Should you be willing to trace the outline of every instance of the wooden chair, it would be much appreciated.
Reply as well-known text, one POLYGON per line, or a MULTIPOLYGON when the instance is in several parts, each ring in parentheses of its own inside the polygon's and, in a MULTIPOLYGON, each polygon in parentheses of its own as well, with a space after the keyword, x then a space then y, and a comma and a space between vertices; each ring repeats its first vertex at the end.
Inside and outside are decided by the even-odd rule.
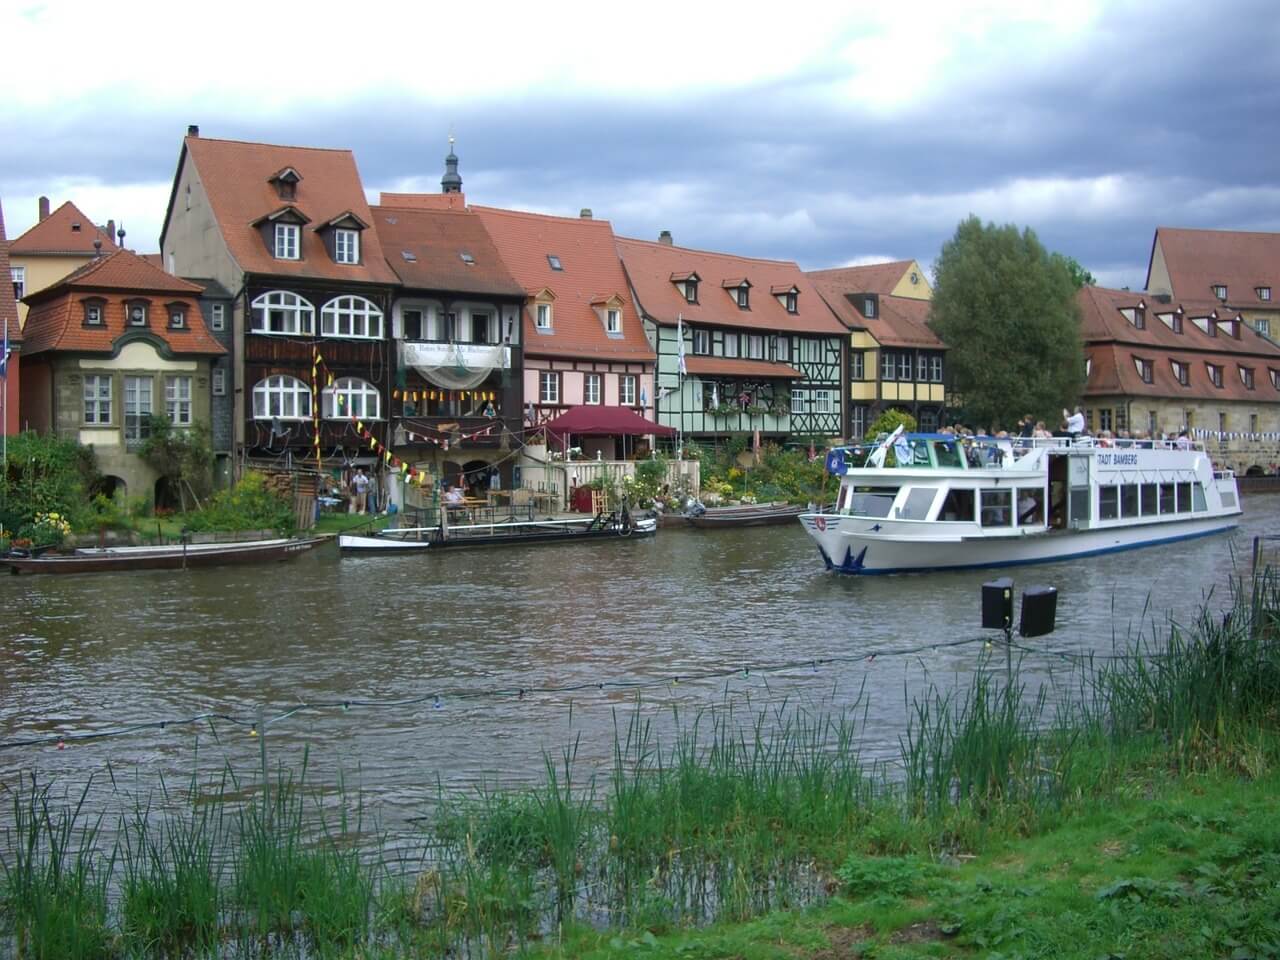
POLYGON ((607 496, 606 491, 593 489, 591 493, 591 507, 593 515, 598 516, 606 511, 607 507, 607 496))

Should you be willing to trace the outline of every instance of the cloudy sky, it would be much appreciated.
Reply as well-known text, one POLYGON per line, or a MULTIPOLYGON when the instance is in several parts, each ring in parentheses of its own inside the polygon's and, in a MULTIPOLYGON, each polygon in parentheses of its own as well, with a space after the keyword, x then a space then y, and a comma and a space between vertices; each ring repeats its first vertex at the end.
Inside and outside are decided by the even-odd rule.
POLYGON ((912 256, 928 264, 965 215, 1030 226, 1048 247, 1075 256, 1106 285, 1141 287, 1156 225, 1280 231, 1280 23, 1271 0, 1090 2, 744 3, 381 3, 341 6, 223 2, 186 21, 173 2, 94 3, 7 1, 0 10, 0 35, 11 82, 0 100, 0 195, 10 238, 35 222, 37 196, 73 200, 96 221, 123 220, 131 248, 154 252, 183 133, 196 122, 204 136, 351 148, 368 190, 437 190, 451 130, 470 202, 574 215, 587 206, 623 235, 650 238, 669 228, 681 245, 797 260, 805 269, 912 256))

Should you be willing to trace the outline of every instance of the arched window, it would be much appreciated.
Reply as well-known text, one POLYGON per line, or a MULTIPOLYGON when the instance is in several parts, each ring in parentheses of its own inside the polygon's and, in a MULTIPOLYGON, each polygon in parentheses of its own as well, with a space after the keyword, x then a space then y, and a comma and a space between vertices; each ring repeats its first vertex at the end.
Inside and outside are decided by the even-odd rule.
POLYGON ((322 394, 322 416, 327 419, 343 419, 355 417, 365 420, 373 420, 380 419, 380 394, 376 387, 366 381, 355 378, 344 378, 338 380, 322 394))
POLYGON ((285 291, 272 291, 261 295, 252 302, 252 332, 258 333, 284 335, 309 335, 314 333, 314 309, 308 301, 293 293, 285 291))
POLYGON ((329 301, 323 308, 321 314, 321 336, 378 339, 382 338, 382 311, 369 300, 356 296, 341 296, 329 301))
POLYGON ((255 419, 265 419, 300 420, 309 418, 311 414, 311 395, 309 387, 302 381, 293 377, 280 375, 269 377, 257 383, 253 389, 253 407, 255 419))

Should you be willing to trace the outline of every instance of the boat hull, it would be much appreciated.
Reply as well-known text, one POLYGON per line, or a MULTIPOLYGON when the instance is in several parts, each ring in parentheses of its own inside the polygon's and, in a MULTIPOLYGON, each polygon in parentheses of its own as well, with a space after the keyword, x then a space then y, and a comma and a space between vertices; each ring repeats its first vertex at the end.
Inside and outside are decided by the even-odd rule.
POLYGON ((802 514, 800 523, 814 539, 827 568, 840 573, 866 575, 998 567, 1051 562, 1147 547, 1226 532, 1238 526, 1240 513, 1226 515, 1094 529, 1049 532, 1033 531, 1006 536, 902 537, 892 522, 844 515, 802 514))
POLYGON ((700 514, 687 516, 688 524, 694 527, 704 529, 736 528, 788 524, 804 512, 801 506, 762 506, 757 507, 712 509, 700 514))
POLYGON ((452 531, 448 538, 427 534, 421 540, 385 535, 341 535, 338 541, 340 550, 347 553, 358 552, 373 554, 419 553, 450 549, 511 545, 592 541, 618 541, 655 535, 658 524, 653 517, 634 520, 630 527, 612 526, 581 527, 552 522, 544 524, 523 523, 517 528, 502 529, 502 525, 494 525, 489 532, 479 532, 470 527, 465 534, 452 531))
POLYGON ((325 538, 281 539, 274 540, 153 547, 116 547, 85 549, 66 554, 49 554, 28 557, 5 555, 0 562, 14 574, 61 574, 164 569, 191 569, 233 564, 278 562, 293 559, 312 549, 325 538))

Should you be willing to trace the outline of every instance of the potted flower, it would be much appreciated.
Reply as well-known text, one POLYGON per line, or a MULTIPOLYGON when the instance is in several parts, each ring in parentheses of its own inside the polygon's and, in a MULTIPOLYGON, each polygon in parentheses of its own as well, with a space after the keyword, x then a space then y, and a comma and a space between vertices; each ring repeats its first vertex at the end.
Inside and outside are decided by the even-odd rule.
POLYGON ((766 405, 761 403, 755 403, 746 407, 745 411, 749 416, 756 417, 761 417, 766 415, 770 412, 770 408, 766 405))

